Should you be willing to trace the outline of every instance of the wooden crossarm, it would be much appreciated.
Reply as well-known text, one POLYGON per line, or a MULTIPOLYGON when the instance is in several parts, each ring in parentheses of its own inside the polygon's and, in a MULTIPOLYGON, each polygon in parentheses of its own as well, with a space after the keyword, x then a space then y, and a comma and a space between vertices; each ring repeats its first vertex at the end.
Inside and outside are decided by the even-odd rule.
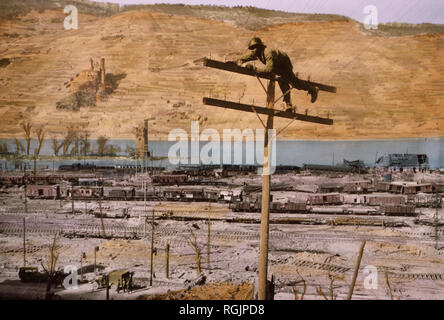
MULTIPOLYGON (((254 71, 244 67, 239 66, 232 62, 223 62, 205 58, 201 61, 203 61, 203 65, 209 67, 237 73, 252 76, 266 79, 271 80, 277 80, 276 75, 271 73, 258 73, 254 71)), ((315 82, 300 79, 301 81, 309 84, 313 86, 317 86, 321 91, 324 91, 334 93, 337 91, 336 87, 315 82)))
POLYGON ((236 64, 232 62, 222 62, 205 58, 203 60, 203 65, 209 67, 223 70, 242 74, 247 75, 254 76, 254 77, 258 76, 258 77, 270 80, 276 80, 276 76, 274 74, 268 73, 258 73, 254 71, 244 67, 239 66, 236 64))
POLYGON ((328 125, 333 125, 333 120, 331 119, 290 112, 273 109, 251 105, 244 104, 222 100, 212 98, 204 97, 203 102, 204 104, 209 105, 241 111, 251 112, 255 112, 261 114, 271 115, 275 117, 279 117, 291 119, 295 119, 301 121, 323 124, 328 125))

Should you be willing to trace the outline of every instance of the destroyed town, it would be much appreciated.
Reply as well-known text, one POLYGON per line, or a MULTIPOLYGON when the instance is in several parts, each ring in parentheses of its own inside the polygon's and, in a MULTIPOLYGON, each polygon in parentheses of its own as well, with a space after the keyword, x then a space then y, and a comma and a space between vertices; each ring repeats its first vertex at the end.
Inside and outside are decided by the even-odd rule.
POLYGON ((440 23, 372 22, 379 5, 360 8, 356 18, 315 7, 311 13, 299 13, 296 3, 291 12, 254 7, 174 4, 122 1, 106 2, 79 0, 3 2, 0 6, 0 300, 444 300, 444 82, 444 15, 440 23))

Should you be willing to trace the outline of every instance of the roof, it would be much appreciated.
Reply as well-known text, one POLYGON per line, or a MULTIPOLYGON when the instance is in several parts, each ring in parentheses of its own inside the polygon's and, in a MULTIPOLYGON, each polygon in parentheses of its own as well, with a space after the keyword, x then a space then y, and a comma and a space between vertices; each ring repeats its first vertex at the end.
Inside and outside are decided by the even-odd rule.
POLYGON ((343 186, 343 184, 341 183, 324 183, 317 185, 321 188, 342 188, 343 186))
POLYGON ((431 186, 431 184, 429 183, 424 184, 420 184, 415 182, 405 182, 398 181, 390 183, 393 185, 405 186, 409 187, 424 186, 431 186))
POLYGON ((341 195, 338 193, 318 193, 310 195, 309 194, 310 197, 317 196, 328 196, 337 195, 341 195))

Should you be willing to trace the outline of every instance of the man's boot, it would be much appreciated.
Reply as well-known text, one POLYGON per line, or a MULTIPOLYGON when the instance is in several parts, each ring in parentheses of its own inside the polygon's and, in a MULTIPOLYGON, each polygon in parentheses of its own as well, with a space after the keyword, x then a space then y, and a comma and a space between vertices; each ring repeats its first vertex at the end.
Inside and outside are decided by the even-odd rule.
POLYGON ((310 86, 308 93, 311 95, 311 103, 314 103, 317 99, 318 94, 319 90, 320 89, 316 86, 310 86))
POLYGON ((291 103, 286 103, 286 107, 285 111, 288 112, 294 112, 294 108, 295 109, 292 105, 291 103))

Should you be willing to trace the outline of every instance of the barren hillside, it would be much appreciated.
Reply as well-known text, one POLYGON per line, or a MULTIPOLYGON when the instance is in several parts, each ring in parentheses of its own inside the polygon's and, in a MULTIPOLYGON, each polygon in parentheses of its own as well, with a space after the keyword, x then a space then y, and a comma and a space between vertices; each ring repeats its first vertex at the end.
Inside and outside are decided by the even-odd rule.
MULTIPOLYGON (((253 31, 228 22, 154 12, 133 10, 106 16, 80 15, 79 30, 63 30, 63 10, 32 11, 23 16, 0 21, 0 102, 0 138, 21 137, 20 122, 29 118, 36 124, 47 124, 52 136, 60 135, 67 126, 74 124, 86 128, 95 136, 102 134, 115 138, 134 138, 134 128, 145 118, 156 117, 150 124, 150 138, 165 139, 172 128, 190 129, 190 120, 200 120, 200 128, 260 128, 260 123, 254 114, 243 114, 202 105, 202 96, 209 96, 248 103, 263 104, 265 100, 262 88, 256 79, 203 67, 196 61, 205 56, 221 60, 231 60, 244 53, 249 39, 254 35, 262 37, 265 43, 288 53, 299 76, 339 87, 336 94, 321 92, 317 103, 311 104, 304 92, 293 92, 293 99, 301 113, 307 109, 309 114, 326 116, 328 112, 335 121, 335 126, 323 126, 293 122, 279 137, 289 139, 346 139, 424 137, 442 137, 444 124, 444 35, 440 33, 399 36, 386 36, 364 32, 359 24, 349 19, 288 23, 269 26, 253 31), (102 57, 106 59, 107 71, 120 79, 117 89, 104 101, 99 101, 95 107, 83 108, 77 112, 56 110, 56 103, 69 93, 63 84, 88 66, 91 57, 96 60, 102 57)), ((276 120, 275 126, 278 130, 287 124, 288 120, 276 120)))

